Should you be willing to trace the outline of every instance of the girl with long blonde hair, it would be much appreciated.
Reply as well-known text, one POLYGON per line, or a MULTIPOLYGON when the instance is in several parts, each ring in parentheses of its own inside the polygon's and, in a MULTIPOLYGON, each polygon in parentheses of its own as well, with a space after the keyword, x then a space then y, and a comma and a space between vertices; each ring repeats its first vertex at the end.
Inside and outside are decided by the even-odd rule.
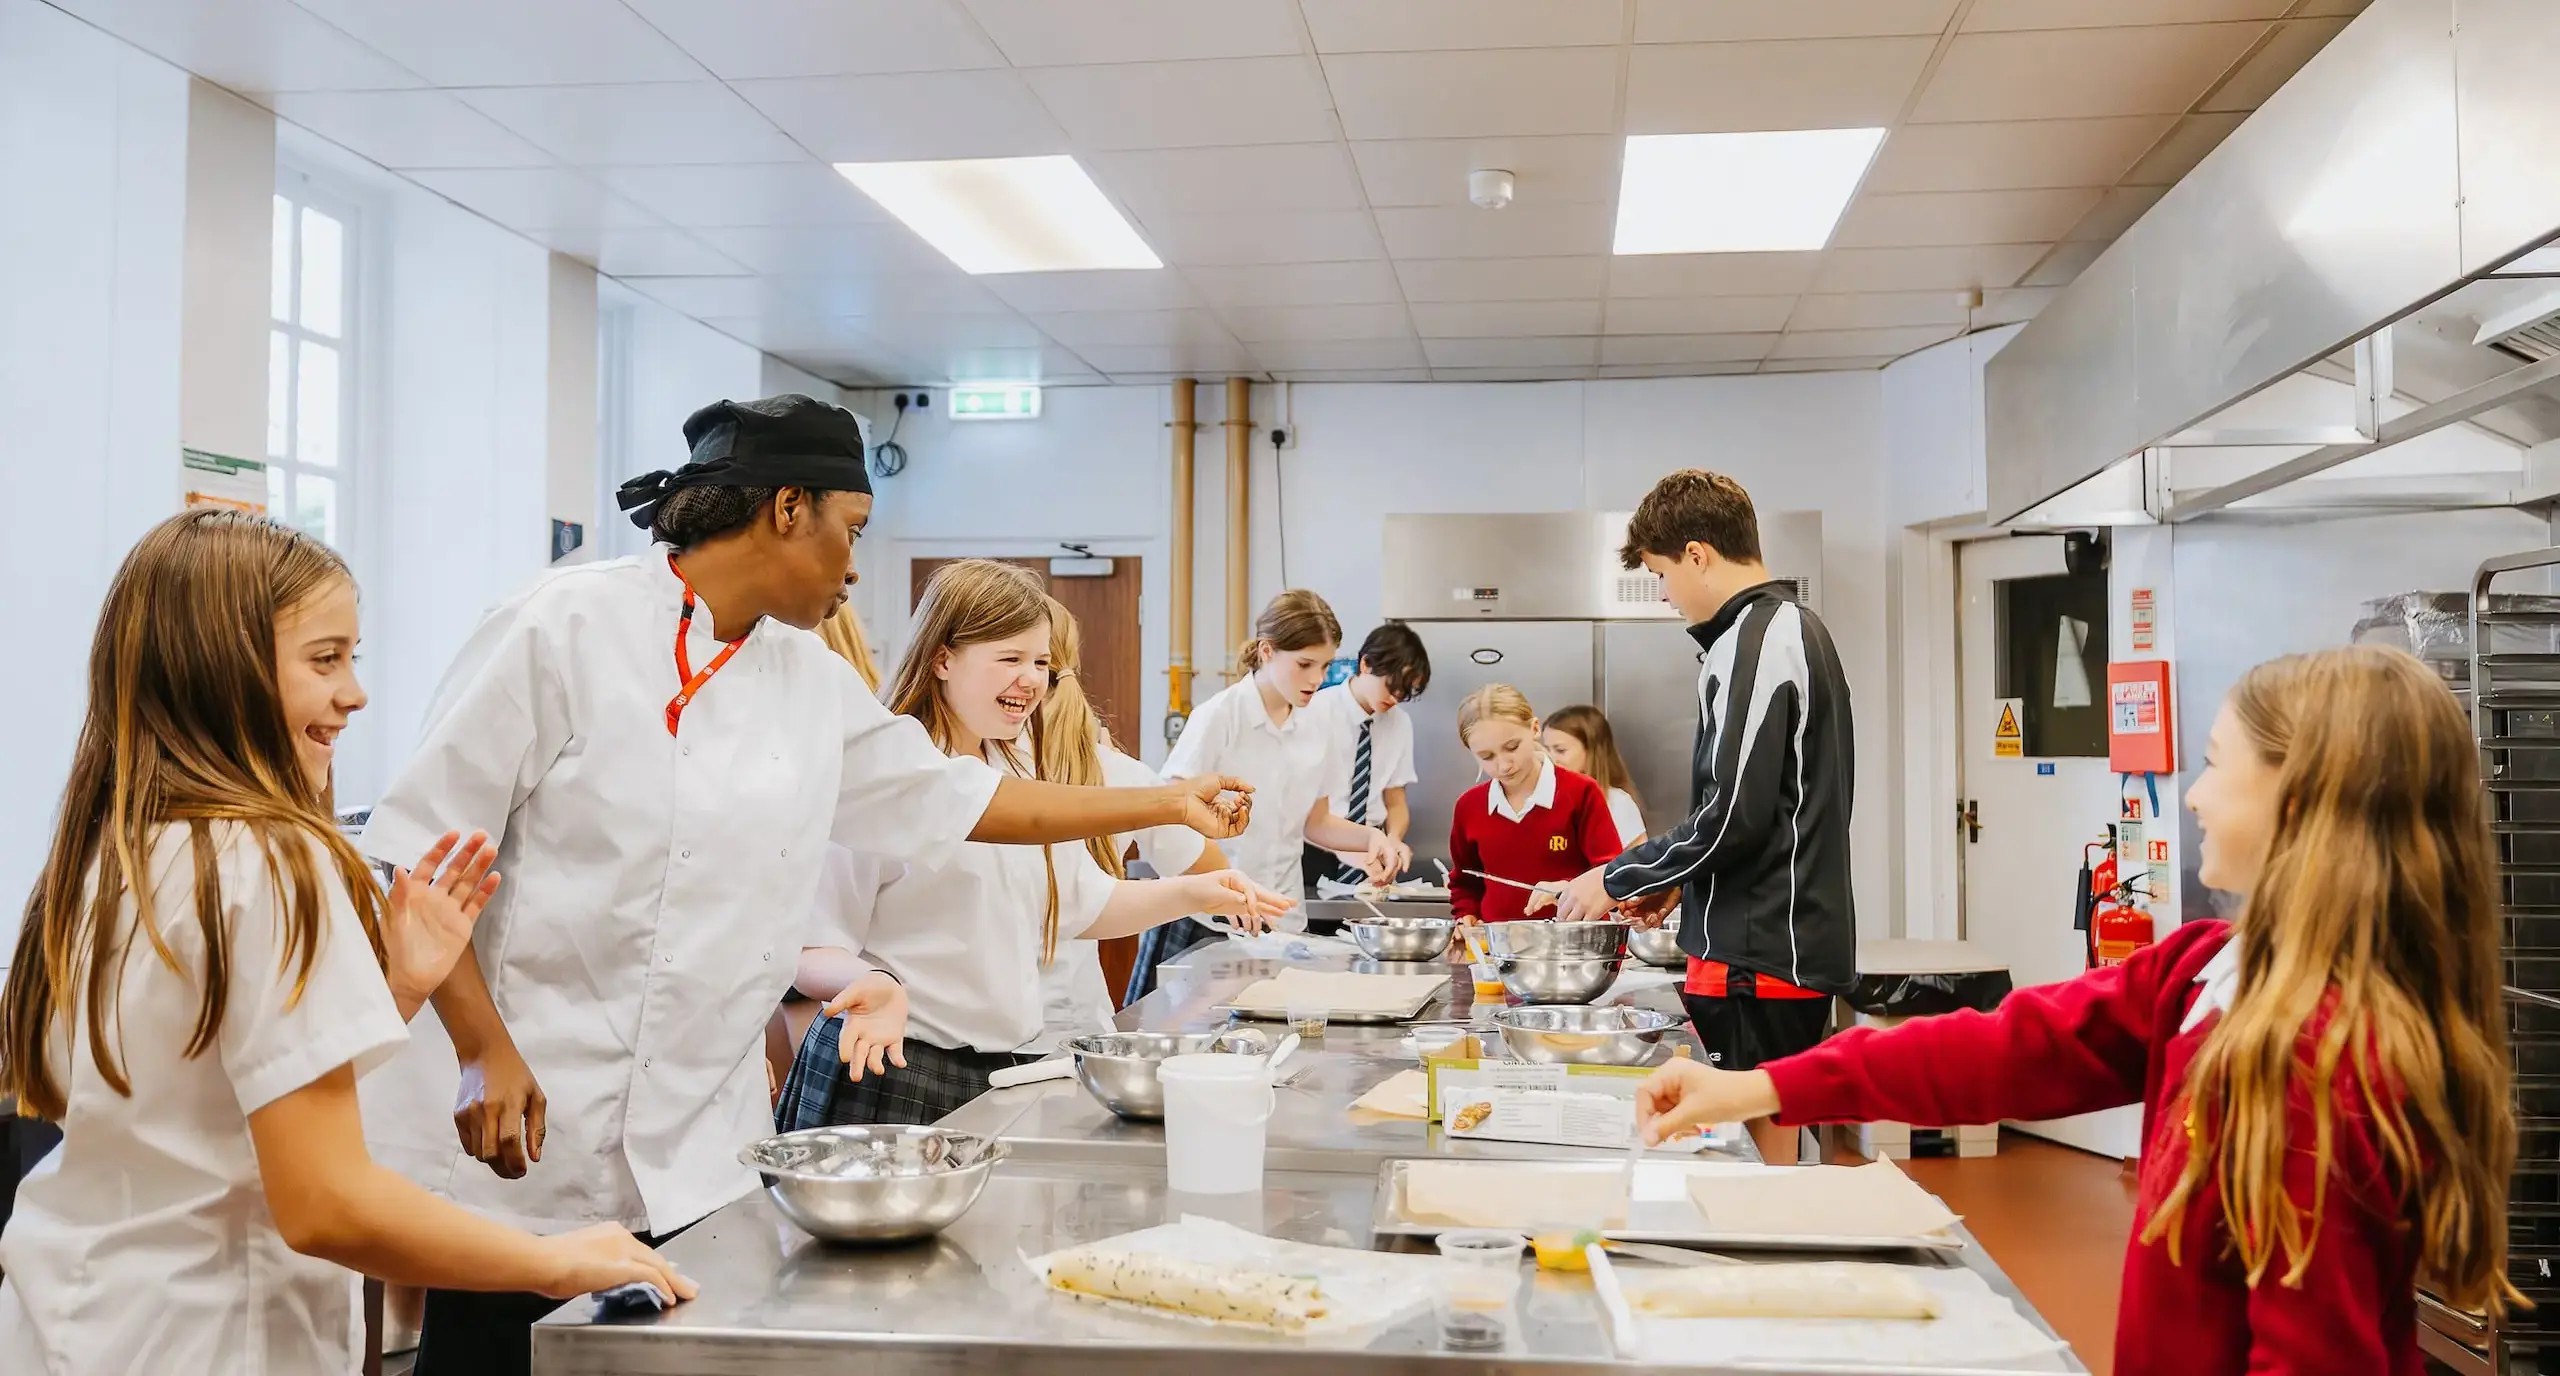
POLYGON ((197 509, 161 522, 134 547, 108 589, 90 656, 88 704, 45 866, 29 898, 0 1008, 0 1091, 63 1128, 64 1142, 19 1189, 0 1253, 0 1365, 22 1371, 350 1372, 362 1354, 350 1271, 420 1286, 538 1291, 561 1298, 635 1281, 688 1297, 693 1290, 618 1225, 538 1238, 439 1200, 369 1158, 354 1083, 407 1040, 406 1022, 447 975, 497 884, 486 835, 442 837, 384 893, 331 818, 333 744, 366 697, 353 672, 358 599, 344 562, 311 537, 253 514, 197 509))
POLYGON ((2403 651, 2361 646, 2277 659, 2249 671, 2223 703, 2187 801, 2201 828, 2200 878, 2245 900, 2234 921, 2191 920, 2117 966, 2013 994, 1991 1015, 1964 1012, 1842 1034, 1814 1050, 1738 1074, 1675 1064, 1641 1092, 1652 1139, 1691 1124, 1776 1115, 1780 1122, 2039 1120, 2138 1102, 2145 1107, 2135 1238, 2127 1256, 2115 1368, 2123 1376, 2421 1372, 2413 1296, 2420 1284, 2460 1308, 2494 1310, 2520 1299, 2507 1279, 2506 1189, 2517 1151, 2504 1032, 2494 855, 2470 724, 2439 679, 2403 651))
MULTIPOLYGON (((819 902, 819 926, 837 940, 802 953, 798 987, 816 997, 868 989, 865 1003, 814 1023, 802 1042, 775 1112, 784 1130, 834 1123, 931 1123, 984 1092, 991 1072, 1026 1060, 1045 1023, 1041 969, 1056 960, 1062 941, 1130 935, 1190 913, 1211 912, 1259 925, 1290 903, 1231 870, 1143 882, 1118 879, 1086 844, 1015 846, 971 842, 939 862, 884 862, 840 847, 831 854, 819 902)), ((921 723, 937 746, 1015 777, 1038 778, 1052 753, 1040 707, 1053 688, 1051 604, 1037 576, 1013 564, 966 558, 937 569, 917 606, 912 634, 888 687, 886 706, 921 723)))

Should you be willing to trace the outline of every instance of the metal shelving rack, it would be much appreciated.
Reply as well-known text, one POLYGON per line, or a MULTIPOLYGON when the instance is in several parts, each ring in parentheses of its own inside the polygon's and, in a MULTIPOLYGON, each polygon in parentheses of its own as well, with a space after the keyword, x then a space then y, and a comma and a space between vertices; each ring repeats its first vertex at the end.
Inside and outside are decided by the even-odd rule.
POLYGON ((2560 547, 2494 558, 2480 566, 2471 588, 2467 693, 2477 739, 2500 872, 2507 1023, 2521 1145, 2508 1205, 2510 1279, 2538 1307, 2495 1320, 2454 1310, 2421 1293, 2422 1345, 2430 1356, 2459 1372, 2517 1376, 2543 1369, 2542 1353, 2560 1331, 2560 1150, 2560 596, 2492 593, 2492 584, 2516 574, 2560 567, 2560 547))

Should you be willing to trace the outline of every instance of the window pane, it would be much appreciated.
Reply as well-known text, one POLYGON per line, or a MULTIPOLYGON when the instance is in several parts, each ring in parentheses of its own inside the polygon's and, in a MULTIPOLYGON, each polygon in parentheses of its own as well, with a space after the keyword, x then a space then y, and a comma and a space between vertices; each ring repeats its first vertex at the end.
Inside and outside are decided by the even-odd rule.
POLYGON ((339 221, 317 210, 305 207, 302 212, 300 321, 308 330, 334 337, 342 334, 344 268, 343 263, 343 230, 339 221))
POLYGON ((292 320, 293 248, 292 242, 294 221, 292 203, 279 194, 273 198, 271 257, 271 315, 278 321, 292 320))
POLYGON ((283 331, 272 331, 270 338, 267 383, 267 453, 272 460, 289 455, 290 433, 290 344, 283 331))
POLYGON ((337 507, 334 481, 327 477, 302 472, 296 478, 293 524, 333 547, 337 545, 337 507))
POLYGON ((306 339, 300 343, 295 406, 295 458, 306 466, 334 467, 338 464, 340 441, 340 391, 339 354, 336 349, 306 339))
POLYGON ((271 463, 266 469, 267 495, 267 513, 282 520, 290 509, 288 499, 288 475, 286 470, 271 463))

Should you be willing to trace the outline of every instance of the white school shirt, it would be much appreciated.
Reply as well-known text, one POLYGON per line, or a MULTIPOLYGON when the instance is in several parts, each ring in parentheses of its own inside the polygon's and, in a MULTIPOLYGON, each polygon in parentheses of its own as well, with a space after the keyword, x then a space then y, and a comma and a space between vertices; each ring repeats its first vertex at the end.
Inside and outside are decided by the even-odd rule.
MULTIPOLYGON (((1098 956, 1098 944, 1079 939, 1061 943, 1056 961, 1043 969, 1044 1025, 1031 1049, 1049 1051, 1066 1038, 1112 1029, 1115 1010, 1098 956)), ((1134 841, 1140 858, 1165 879, 1189 872, 1206 848, 1206 839, 1188 826, 1169 824, 1111 838, 1112 847, 1123 852, 1134 841)), ((1144 787, 1162 784, 1163 778, 1141 762, 1105 745, 1100 751, 1104 785, 1112 787, 1144 787)))
MULTIPOLYGON (((1235 868, 1263 886, 1292 898, 1303 898, 1301 862, 1307 813, 1326 795, 1337 755, 1347 748, 1308 709, 1293 710, 1285 723, 1275 724, 1265 708, 1256 682, 1250 675, 1200 703, 1188 719, 1166 762, 1164 775, 1176 779, 1222 774, 1241 778, 1253 786, 1251 817, 1245 832, 1221 843, 1235 868)), ((1303 924, 1302 912, 1283 919, 1303 924)))
POLYGON ((1329 806, 1336 815, 1350 817, 1350 787, 1355 765, 1358 732, 1363 721, 1371 722, 1371 775, 1366 824, 1383 829, 1386 821, 1385 791, 1407 787, 1417 782, 1412 717, 1397 704, 1373 715, 1366 713, 1347 682, 1320 690, 1306 709, 1337 738, 1339 754, 1326 785, 1329 806))
POLYGON ((85 1007, 70 1010, 47 1041, 54 1074, 68 1089, 63 1141, 22 1184, 0 1250, 0 1371, 61 1376, 132 1372, 238 1373, 242 1376, 348 1374, 359 1368, 364 1334, 351 1272, 287 1248, 268 1209, 246 1117, 346 1064, 361 1073, 389 1057, 407 1037, 365 932, 327 854, 304 838, 319 875, 325 915, 307 981, 294 996, 295 965, 282 964, 284 904, 271 885, 265 851, 240 824, 212 826, 230 958, 224 1021, 213 1045, 193 1059, 183 1055, 198 1013, 205 970, 188 827, 164 827, 151 849, 152 918, 181 968, 173 972, 134 925, 136 906, 129 894, 117 918, 128 944, 119 982, 115 1045, 132 1091, 121 1095, 105 1083, 92 1058, 85 1007))
POLYGON ((1622 846, 1631 846, 1646 833, 1645 822, 1637 802, 1627 790, 1620 788, 1608 788, 1606 793, 1609 812, 1620 835, 1622 846))
MULTIPOLYGON (((410 1049, 365 1086, 366 1137, 378 1157, 442 1196, 541 1232, 607 1221, 658 1234, 695 1221, 757 1186, 736 1153, 772 1132, 763 1050, 764 1027, 791 983, 831 838, 892 855, 932 854, 962 841, 999 782, 980 762, 945 757, 912 719, 887 713, 848 665, 812 634, 765 619, 691 700, 671 737, 664 711, 679 687, 673 649, 683 589, 662 547, 645 556, 555 570, 484 619, 446 675, 417 750, 376 805, 362 842, 370 855, 410 865, 443 831, 483 827, 500 839, 501 886, 474 933, 474 948, 499 1013, 548 1100, 544 1156, 513 1182, 461 1152, 452 1119, 459 1076, 452 1043, 430 1010, 419 1015, 410 1049)), ((697 606, 687 646, 697 673, 719 653, 709 606, 697 606)))

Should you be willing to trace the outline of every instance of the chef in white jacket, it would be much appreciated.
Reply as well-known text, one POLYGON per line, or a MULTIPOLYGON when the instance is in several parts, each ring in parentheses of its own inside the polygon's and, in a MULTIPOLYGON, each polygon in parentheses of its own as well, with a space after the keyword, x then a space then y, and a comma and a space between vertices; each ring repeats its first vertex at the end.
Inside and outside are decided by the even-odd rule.
MULTIPOLYGON (((401 1056, 364 1085, 367 1141, 380 1158, 455 1201, 544 1232, 609 1220, 662 1240, 755 1188, 736 1153, 770 1132, 761 1031, 791 979, 829 840, 888 855, 934 856, 967 839, 1040 844, 1173 822, 1230 835, 1247 817, 1241 786, 1220 778, 1150 791, 1072 788, 1007 777, 937 750, 914 722, 887 713, 846 663, 809 632, 843 602, 872 498, 853 416, 803 396, 707 406, 685 423, 692 462, 624 484, 620 503, 662 543, 642 557, 557 570, 488 615, 447 673, 414 754, 379 800, 363 840, 368 854, 401 860, 456 826, 489 825, 509 879, 401 1056)), ((417 1369, 422 1376, 527 1372, 530 1324, 555 1304, 538 1296, 429 1292, 417 1369)))

